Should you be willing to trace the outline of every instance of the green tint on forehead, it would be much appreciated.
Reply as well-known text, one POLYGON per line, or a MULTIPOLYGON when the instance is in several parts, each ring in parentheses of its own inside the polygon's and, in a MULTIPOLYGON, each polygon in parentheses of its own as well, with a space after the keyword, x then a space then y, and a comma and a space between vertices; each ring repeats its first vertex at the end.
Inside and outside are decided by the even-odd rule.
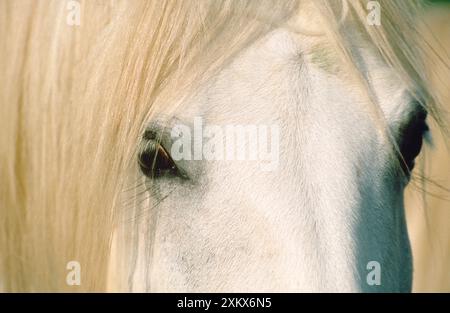
POLYGON ((318 67, 331 74, 335 75, 339 73, 340 69, 339 62, 339 58, 336 52, 330 44, 326 43, 320 43, 313 46, 310 51, 309 54, 311 62, 318 66, 318 67))

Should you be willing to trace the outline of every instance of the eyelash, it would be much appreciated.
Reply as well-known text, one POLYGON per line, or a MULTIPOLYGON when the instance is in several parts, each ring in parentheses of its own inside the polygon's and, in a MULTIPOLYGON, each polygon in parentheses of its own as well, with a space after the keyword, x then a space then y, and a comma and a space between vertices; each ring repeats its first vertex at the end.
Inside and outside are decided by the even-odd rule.
POLYGON ((174 177, 187 178, 187 176, 176 166, 175 162, 167 151, 160 142, 155 139, 151 139, 145 138, 148 140, 145 145, 141 150, 138 155, 138 164, 141 170, 144 175, 151 179, 157 179, 163 177, 171 176, 174 177))

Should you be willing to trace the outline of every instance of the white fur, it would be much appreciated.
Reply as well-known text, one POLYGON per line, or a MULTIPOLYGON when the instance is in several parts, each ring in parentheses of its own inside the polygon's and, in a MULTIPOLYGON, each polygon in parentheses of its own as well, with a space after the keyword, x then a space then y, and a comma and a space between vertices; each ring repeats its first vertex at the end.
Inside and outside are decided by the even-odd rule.
MULTIPOLYGON (((370 109, 370 101, 349 76, 329 73, 312 61, 309 53, 324 37, 307 37, 281 28, 272 32, 241 53, 213 79, 179 109, 175 118, 188 123, 196 116, 201 116, 206 123, 218 125, 233 124, 280 124, 280 159, 278 169, 272 172, 262 171, 255 161, 195 161, 191 169, 196 173, 191 181, 186 182, 170 179, 146 180, 145 200, 128 210, 115 235, 114 248, 124 259, 111 268, 112 276, 124 275, 128 284, 121 289, 136 291, 313 291, 409 291, 411 287, 411 257, 403 209, 403 181, 392 173, 392 151, 384 142, 370 109), (366 263, 377 260, 381 265, 381 286, 366 285, 366 263)), ((373 88, 389 125, 395 126, 409 109, 409 98, 401 81, 364 43, 358 42, 355 48, 364 62, 373 88)))

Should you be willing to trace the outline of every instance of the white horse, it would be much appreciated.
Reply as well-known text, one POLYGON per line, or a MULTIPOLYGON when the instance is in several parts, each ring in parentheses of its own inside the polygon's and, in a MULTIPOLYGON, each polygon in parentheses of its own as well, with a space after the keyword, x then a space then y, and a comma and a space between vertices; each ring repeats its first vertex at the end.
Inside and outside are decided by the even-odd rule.
POLYGON ((10 41, 11 65, 4 82, 2 104, 17 117, 7 124, 16 141, 9 142, 9 156, 2 168, 7 178, 2 207, 5 217, 2 229, 2 275, 6 290, 61 290, 182 291, 321 291, 408 292, 412 283, 412 261, 403 205, 403 192, 427 131, 426 114, 437 112, 421 60, 430 53, 418 34, 415 1, 162 1, 123 1, 110 6, 83 1, 79 29, 64 26, 66 10, 55 2, 30 5, 7 3, 10 14, 1 30, 10 41), (253 158, 241 160, 226 157, 229 142, 218 137, 230 127, 243 126, 245 138, 234 149, 259 149, 253 158), (180 157, 173 145, 189 130, 200 134, 203 145, 184 146, 180 157), (66 286, 66 263, 73 260, 80 264, 81 286, 66 286), (33 20, 13 32, 11 26, 21 14, 33 20), (23 84, 8 91, 9 81, 15 78, 23 84), (261 165, 269 160, 273 166, 268 170, 261 165), (270 159, 259 159, 264 150, 270 159), (201 120, 201 129, 193 124, 201 120))

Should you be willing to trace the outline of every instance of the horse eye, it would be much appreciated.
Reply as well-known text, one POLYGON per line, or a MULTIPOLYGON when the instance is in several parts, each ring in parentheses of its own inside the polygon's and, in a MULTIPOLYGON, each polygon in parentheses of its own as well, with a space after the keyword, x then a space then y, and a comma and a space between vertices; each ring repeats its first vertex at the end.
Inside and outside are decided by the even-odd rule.
POLYGON ((138 157, 138 163, 143 174, 150 178, 157 178, 168 175, 179 176, 180 173, 175 163, 168 152, 166 150, 160 143, 153 139, 148 141, 147 140, 145 147, 139 152, 138 157))
POLYGON ((410 173, 414 167, 415 162, 414 161, 419 154, 421 150, 423 143, 423 138, 425 134, 430 130, 426 122, 427 112, 423 109, 418 110, 420 111, 415 112, 411 119, 409 123, 402 128, 400 132, 400 142, 399 146, 402 157, 400 161, 401 166, 403 170, 406 174, 410 173))

